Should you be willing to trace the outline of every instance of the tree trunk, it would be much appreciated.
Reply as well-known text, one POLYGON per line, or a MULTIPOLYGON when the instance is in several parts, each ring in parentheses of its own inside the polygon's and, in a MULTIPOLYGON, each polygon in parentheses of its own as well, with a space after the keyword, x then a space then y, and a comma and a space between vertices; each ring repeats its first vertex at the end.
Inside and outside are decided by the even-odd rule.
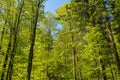
POLYGON ((120 60, 117 48, 113 35, 113 32, 112 31, 110 22, 108 21, 106 25, 109 33, 109 38, 112 44, 111 47, 112 45, 114 55, 115 57, 116 62, 119 74, 120 74, 120 60))
POLYGON ((47 34, 48 42, 47 46, 48 44, 47 49, 47 55, 46 56, 47 60, 46 67, 46 71, 47 79, 50 80, 50 77, 48 67, 48 62, 50 54, 51 49, 52 51, 52 46, 53 40, 51 38, 51 29, 49 27, 47 34))
POLYGON ((116 77, 113 69, 111 64, 109 63, 110 68, 112 76, 112 80, 116 80, 116 77))
POLYGON ((79 65, 78 70, 79 74, 78 72, 79 76, 79 79, 77 80, 83 80, 82 75, 82 70, 80 66, 79 65))
POLYGON ((6 80, 9 80, 7 79, 11 80, 12 78, 13 69, 14 59, 17 47, 17 35, 19 30, 18 29, 20 22, 21 15, 23 6, 24 6, 24 0, 23 0, 21 4, 20 5, 21 5, 19 9, 19 7, 18 5, 19 10, 18 13, 18 17, 17 15, 16 20, 14 26, 14 31, 13 29, 14 33, 14 38, 13 47, 12 51, 10 55, 10 60, 7 73, 6 80))
POLYGON ((72 80, 77 80, 76 71, 76 50, 74 48, 72 52, 73 56, 73 75, 74 79, 72 80))
POLYGON ((1 36, 0 47, 0 51, 2 48, 3 38, 5 30, 5 28, 3 28, 1 36))
POLYGON ((11 48, 11 40, 12 34, 10 32, 10 41, 9 41, 6 53, 3 66, 1 76, 1 80, 4 80, 4 78, 6 67, 8 60, 9 55, 11 48))
POLYGON ((103 80, 107 80, 107 77, 105 71, 105 66, 103 60, 101 59, 100 61, 102 69, 103 80))
MULTIPOLYGON (((73 80, 77 80, 77 76, 76 76, 76 50, 75 50, 75 46, 73 46, 73 44, 71 45, 72 47, 71 47, 72 48, 72 57, 73 57, 73 80)), ((74 36, 73 36, 73 33, 71 33, 71 41, 72 41, 72 44, 74 42, 74 36)), ((72 30, 72 29, 69 29, 72 30)), ((71 28, 71 27, 70 27, 71 28)))
POLYGON ((27 76, 28 80, 30 80, 31 73, 32 67, 33 54, 34 42, 35 42, 36 30, 38 17, 40 4, 40 0, 39 0, 37 5, 36 14, 35 12, 35 17, 33 17, 33 24, 32 22, 33 26, 33 31, 31 37, 32 37, 31 42, 31 44, 29 54, 28 66, 27 71, 27 76))
MULTIPOLYGON (((5 18, 4 17, 2 14, 3 17, 6 25, 6 23, 8 23, 10 27, 10 31, 9 35, 10 33, 9 38, 10 36, 9 41, 7 47, 6 56, 5 54, 4 62, 2 67, 1 80, 4 80, 5 72, 7 64, 9 57, 9 55, 11 48, 12 41, 11 43, 12 37, 12 32, 10 23, 11 21, 5 18)), ((1 41, 0 50, 2 47, 3 37, 5 29, 4 27, 2 33, 1 41)), ((9 1, 8 0, 7 7, 8 9, 12 6, 10 4, 12 3, 9 1)), ((7 18, 8 16, 9 14, 10 16, 10 11, 11 10, 7 10, 7 18)))
POLYGON ((105 5, 106 4, 104 0, 104 9, 107 15, 105 17, 106 23, 105 24, 108 32, 109 38, 111 45, 111 46, 113 50, 114 55, 117 66, 118 72, 120 75, 120 60, 119 55, 116 44, 114 38, 114 37, 111 26, 110 20, 108 16, 109 15, 105 6, 105 5))

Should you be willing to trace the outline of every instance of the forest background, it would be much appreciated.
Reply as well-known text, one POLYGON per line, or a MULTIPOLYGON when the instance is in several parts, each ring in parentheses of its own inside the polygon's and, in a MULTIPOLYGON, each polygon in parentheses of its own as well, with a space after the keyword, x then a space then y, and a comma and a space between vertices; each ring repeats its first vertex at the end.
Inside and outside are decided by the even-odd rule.
MULTIPOLYGON (((72 0, 68 2, 63 4, 57 8, 55 12, 45 11, 45 6, 46 0, 0 0, 0 80, 120 80, 120 21, 120 0, 72 0)), ((52 5, 58 5, 55 3, 52 5)))

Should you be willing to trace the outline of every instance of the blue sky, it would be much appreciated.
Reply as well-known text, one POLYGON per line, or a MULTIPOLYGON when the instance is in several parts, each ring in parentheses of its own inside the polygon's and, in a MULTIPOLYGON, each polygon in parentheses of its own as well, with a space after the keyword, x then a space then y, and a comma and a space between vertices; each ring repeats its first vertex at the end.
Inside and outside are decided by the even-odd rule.
MULTIPOLYGON (((47 0, 45 3, 45 12, 48 11, 53 12, 51 13, 55 14, 55 10, 60 7, 63 3, 72 1, 70 0, 47 0)), ((62 27, 61 23, 60 25, 59 23, 57 26, 58 29, 61 29, 62 27)))
POLYGON ((70 2, 72 0, 47 0, 45 3, 45 11, 52 11, 50 12, 55 13, 55 10, 59 7, 65 2, 70 2))

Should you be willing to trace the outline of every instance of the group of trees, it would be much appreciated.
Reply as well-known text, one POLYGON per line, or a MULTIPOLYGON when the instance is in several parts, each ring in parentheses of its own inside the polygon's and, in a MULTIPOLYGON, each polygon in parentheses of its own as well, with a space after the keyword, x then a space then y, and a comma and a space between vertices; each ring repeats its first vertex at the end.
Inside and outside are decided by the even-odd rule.
POLYGON ((73 0, 69 3, 64 3, 61 7, 56 10, 56 14, 53 15, 51 12, 44 12, 44 4, 45 0, 1 0, 0 3, 0 79, 3 80, 42 80, 120 80, 120 41, 120 25, 119 21, 120 1, 118 0, 73 0), (62 28, 59 28, 58 25, 62 25, 62 28))

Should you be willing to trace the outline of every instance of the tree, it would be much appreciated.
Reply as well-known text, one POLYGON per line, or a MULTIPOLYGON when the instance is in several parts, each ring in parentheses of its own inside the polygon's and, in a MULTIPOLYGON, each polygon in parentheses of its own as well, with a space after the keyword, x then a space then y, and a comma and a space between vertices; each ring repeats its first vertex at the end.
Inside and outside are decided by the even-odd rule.
MULTIPOLYGON (((31 73, 32 67, 33 53, 34 45, 36 34, 37 20, 38 22, 39 9, 40 8, 42 3, 44 0, 40 1, 41 0, 37 1, 36 0, 35 5, 36 3, 35 10, 34 10, 34 6, 32 3, 32 8, 35 12, 33 12, 33 16, 31 25, 33 30, 31 34, 31 43, 29 55, 28 66, 27 71, 28 73, 27 78, 28 76, 28 80, 30 80, 31 73), (34 13, 35 13, 35 14, 34 15, 34 13)), ((34 3, 34 2, 30 1, 33 3, 34 3)))
POLYGON ((14 59, 17 47, 17 35, 19 31, 20 30, 18 30, 21 16, 23 5, 24 7, 24 0, 20 2, 22 3, 20 4, 18 6, 18 10, 19 9, 18 13, 15 14, 17 15, 15 21, 16 21, 13 25, 14 41, 13 42, 13 48, 10 55, 10 60, 7 73, 6 79, 7 79, 11 80, 12 78, 13 69, 14 59), (20 8, 19 6, 20 5, 20 8))

